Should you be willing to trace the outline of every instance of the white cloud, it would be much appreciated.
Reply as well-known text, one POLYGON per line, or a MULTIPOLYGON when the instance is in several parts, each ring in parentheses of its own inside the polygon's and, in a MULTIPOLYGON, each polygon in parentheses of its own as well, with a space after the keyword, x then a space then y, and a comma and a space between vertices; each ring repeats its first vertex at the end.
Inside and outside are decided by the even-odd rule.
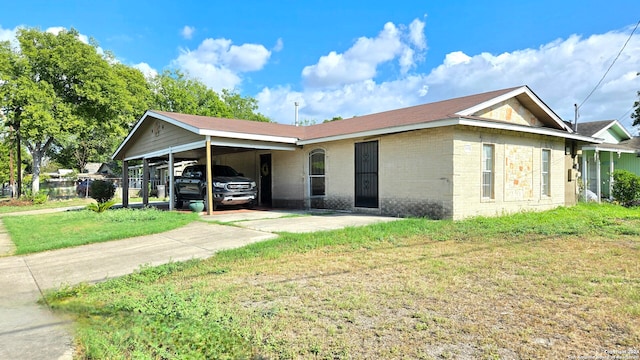
MULTIPOLYGON (((559 115, 566 120, 573 120, 574 104, 581 104, 596 85, 612 62, 629 36, 629 31, 623 32, 613 31, 608 33, 595 35, 585 38, 575 35, 546 44, 537 49, 525 49, 497 55, 486 53, 470 56, 458 51, 448 54, 442 64, 431 71, 426 80, 430 88, 430 92, 440 99, 520 85, 528 85, 559 115)), ((640 38, 634 36, 601 85, 580 109, 581 116, 580 121, 589 121, 619 118, 632 106, 636 92, 640 87, 640 77, 634 76, 638 69, 637 59, 640 58, 640 38)), ((628 118, 620 119, 630 130, 631 123, 628 118)))
POLYGON ((194 34, 196 30, 195 27, 190 27, 192 26, 185 25, 183 29, 181 31, 181 35, 186 39, 192 39, 193 35, 194 34))
POLYGON ((374 38, 360 37, 353 46, 343 53, 331 52, 327 55, 321 57, 316 64, 305 67, 301 72, 305 86, 320 88, 324 87, 337 88, 346 84, 351 84, 375 78, 378 66, 397 58, 399 63, 402 74, 406 74, 415 64, 417 60, 422 59, 423 52, 426 48, 426 40, 424 36, 424 23, 417 19, 410 24, 408 34, 404 26, 398 27, 390 22, 386 23, 382 31, 374 38))
POLYGON ((282 50, 284 46, 282 38, 278 38, 276 42, 276 43, 272 49, 273 52, 278 52, 282 50))
POLYGON ((272 88, 264 88, 256 97, 259 103, 260 111, 274 120, 281 123, 294 123, 294 102, 299 101, 299 119, 304 120, 310 120, 318 122, 338 116, 345 118, 410 106, 422 102, 421 98, 425 93, 427 86, 424 75, 412 75, 399 80, 377 83, 372 80, 366 80, 332 89, 320 89, 308 88, 302 91, 293 91, 288 86, 272 88))
POLYGON ((142 63, 132 65, 132 67, 137 69, 141 71, 145 77, 149 79, 154 77, 158 75, 158 71, 150 66, 150 65, 144 62, 140 62, 142 63))
POLYGON ((422 50, 426 49, 427 45, 425 33, 424 32, 425 22, 421 21, 418 19, 414 19, 409 26, 409 37, 411 44, 415 46, 417 49, 422 50))
POLYGON ((173 60, 172 64, 187 72, 191 76, 200 79, 208 86, 217 91, 227 88, 236 88, 241 84, 241 73, 261 70, 269 59, 271 54, 263 45, 255 44, 232 45, 232 41, 224 38, 218 39, 207 38, 201 43, 196 50, 183 50, 177 59, 173 60))
MULTIPOLYGON (((324 88, 309 86, 300 91, 293 91, 287 87, 264 88, 256 97, 259 101, 261 112, 278 122, 293 123, 293 101, 300 102, 300 119, 312 119, 319 122, 334 116, 350 117, 440 100, 521 85, 529 85, 551 109, 566 120, 573 120, 573 103, 580 104, 599 81, 629 36, 631 29, 589 36, 585 38, 575 35, 548 43, 536 49, 526 49, 496 54, 484 53, 469 55, 461 51, 455 51, 446 55, 442 63, 427 74, 414 74, 402 76, 395 80, 378 82, 373 79, 377 62, 363 63, 365 69, 356 67, 358 57, 351 56, 373 40, 367 38, 343 54, 333 52, 323 57, 317 64, 307 68, 307 80, 314 75, 315 85, 326 83, 335 86, 324 88), (339 76, 345 76, 348 80, 339 83, 339 76)), ((640 36, 634 36, 601 85, 581 108, 580 122, 626 117, 619 119, 633 133, 628 113, 637 97, 637 92, 640 88, 640 77, 636 76, 640 54, 640 36)), ((405 55, 391 51, 382 54, 395 54, 400 62, 405 55)), ((379 59, 386 58, 379 53, 379 59)))

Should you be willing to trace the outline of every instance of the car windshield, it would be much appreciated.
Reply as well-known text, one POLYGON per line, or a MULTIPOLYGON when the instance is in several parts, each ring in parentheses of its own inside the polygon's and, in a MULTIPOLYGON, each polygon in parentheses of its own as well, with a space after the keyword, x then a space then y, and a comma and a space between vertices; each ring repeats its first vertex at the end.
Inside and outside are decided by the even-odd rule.
POLYGON ((213 169, 214 175, 215 176, 232 177, 239 176, 239 174, 232 168, 228 166, 220 165, 215 165, 213 169))

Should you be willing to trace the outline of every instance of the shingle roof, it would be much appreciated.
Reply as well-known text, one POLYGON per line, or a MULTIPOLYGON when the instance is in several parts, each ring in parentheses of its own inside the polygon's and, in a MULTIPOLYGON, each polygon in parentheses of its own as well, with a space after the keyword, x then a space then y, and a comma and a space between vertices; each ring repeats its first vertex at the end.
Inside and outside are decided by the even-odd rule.
POLYGON ((592 136, 605 128, 616 120, 603 120, 601 121, 595 121, 582 123, 578 123, 578 133, 582 135, 588 136, 592 136))
POLYGON ((478 94, 420 105, 378 113, 309 126, 305 135, 305 139, 312 139, 349 134, 367 131, 414 124, 423 123, 455 117, 455 113, 469 108, 490 100, 494 98, 512 91, 519 87, 511 88, 478 94))
POLYGON ((212 117, 152 110, 152 112, 171 118, 189 126, 202 130, 219 131, 235 133, 249 133, 261 135, 294 137, 299 138, 304 135, 304 127, 274 123, 261 122, 240 120, 212 117))
POLYGON ((236 133, 249 133, 263 135, 293 137, 303 140, 350 134, 367 131, 423 123, 455 117, 460 117, 456 113, 510 92, 520 87, 510 88, 430 103, 399 109, 308 126, 298 127, 291 125, 237 120, 176 113, 161 111, 151 111, 173 119, 195 128, 214 131, 222 131, 236 133))

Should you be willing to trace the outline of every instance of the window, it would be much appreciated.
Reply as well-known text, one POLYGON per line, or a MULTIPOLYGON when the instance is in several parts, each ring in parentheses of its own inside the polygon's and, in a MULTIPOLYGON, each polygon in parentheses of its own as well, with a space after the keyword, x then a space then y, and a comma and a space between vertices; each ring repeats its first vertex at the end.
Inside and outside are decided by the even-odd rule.
POLYGON ((494 199, 494 158, 495 150, 493 145, 483 145, 483 152, 482 185, 482 198, 489 199, 494 199))
POLYGON ((541 168, 541 177, 542 183, 541 194, 544 196, 550 196, 550 162, 551 150, 542 149, 541 168))
POLYGON ((309 172, 310 194, 312 196, 325 196, 325 154, 324 150, 319 149, 317 150, 313 150, 309 155, 309 172))

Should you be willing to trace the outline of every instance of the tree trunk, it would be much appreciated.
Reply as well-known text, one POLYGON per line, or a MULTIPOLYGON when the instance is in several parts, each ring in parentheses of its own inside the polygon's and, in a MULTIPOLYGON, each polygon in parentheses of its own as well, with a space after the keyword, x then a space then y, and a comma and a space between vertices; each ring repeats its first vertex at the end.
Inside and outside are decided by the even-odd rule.
POLYGON ((31 151, 33 161, 32 172, 32 182, 31 187, 32 191, 32 195, 36 195, 39 191, 40 171, 43 154, 38 146, 31 151))
POLYGON ((22 193, 22 168, 21 145, 21 138, 19 130, 19 126, 16 130, 16 161, 17 169, 16 167, 17 173, 17 194, 16 198, 19 199, 22 193))
POLYGON ((40 179, 41 163, 47 150, 52 142, 53 138, 49 138, 44 145, 42 143, 38 142, 33 145, 27 144, 28 147, 32 155, 33 160, 32 173, 32 194, 35 195, 40 191, 39 183, 40 179))

